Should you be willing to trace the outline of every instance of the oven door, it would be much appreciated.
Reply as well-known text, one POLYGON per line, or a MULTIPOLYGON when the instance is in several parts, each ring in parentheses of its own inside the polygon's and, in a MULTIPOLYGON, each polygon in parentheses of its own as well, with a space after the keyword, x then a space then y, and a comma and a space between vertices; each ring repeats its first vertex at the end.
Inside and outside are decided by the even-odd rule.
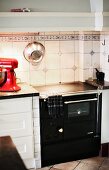
POLYGON ((41 125, 41 143, 44 145, 49 144, 56 143, 63 140, 63 120, 61 119, 44 119, 40 121, 41 125))
POLYGON ((64 122, 64 135, 65 139, 71 139, 71 138, 75 139, 88 136, 88 137, 93 136, 96 134, 97 128, 97 121, 98 117, 97 104, 98 99, 96 95, 97 94, 84 94, 86 95, 73 96, 69 96, 64 98, 64 113, 65 117, 64 122))

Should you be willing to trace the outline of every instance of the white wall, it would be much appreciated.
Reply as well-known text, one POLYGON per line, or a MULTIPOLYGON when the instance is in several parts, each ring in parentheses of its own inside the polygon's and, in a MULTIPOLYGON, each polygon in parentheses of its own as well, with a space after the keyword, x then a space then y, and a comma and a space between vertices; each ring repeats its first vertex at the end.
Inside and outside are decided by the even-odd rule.
POLYGON ((30 9, 31 9, 32 13, 34 11, 38 12, 41 11, 45 12, 43 11, 58 11, 63 12, 61 11, 68 12, 90 12, 90 0, 82 0, 82 4, 81 1, 81 0, 54 0, 56 1, 52 0, 10 0, 8 4, 7 1, 8 0, 0 0, 0 11, 10 11, 10 9, 15 8, 22 8, 26 7, 30 9), (82 5, 77 5, 80 4, 82 5))

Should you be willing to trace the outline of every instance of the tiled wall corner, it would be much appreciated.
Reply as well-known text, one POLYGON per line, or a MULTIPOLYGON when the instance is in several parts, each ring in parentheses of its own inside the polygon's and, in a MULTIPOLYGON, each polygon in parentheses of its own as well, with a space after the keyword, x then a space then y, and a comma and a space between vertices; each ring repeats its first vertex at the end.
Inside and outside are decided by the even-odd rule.
MULTIPOLYGON (((91 79, 95 78, 95 69, 93 68, 97 67, 98 68, 100 64, 100 36, 99 32, 82 32, 82 39, 80 39, 79 43, 80 55, 79 59, 79 63, 80 71, 82 68, 84 76, 83 74, 82 79, 84 82, 86 79, 93 78, 91 79)), ((81 72, 79 72, 79 80, 81 80, 80 78, 81 72)))
POLYGON ((39 107, 39 96, 34 96, 33 99, 33 122, 34 136, 34 155, 36 164, 36 168, 41 168, 41 153, 40 138, 40 122, 39 107))
POLYGON ((100 70, 104 72, 105 74, 105 81, 109 81, 109 32, 101 32, 101 34, 100 39, 101 37, 100 46, 100 70))

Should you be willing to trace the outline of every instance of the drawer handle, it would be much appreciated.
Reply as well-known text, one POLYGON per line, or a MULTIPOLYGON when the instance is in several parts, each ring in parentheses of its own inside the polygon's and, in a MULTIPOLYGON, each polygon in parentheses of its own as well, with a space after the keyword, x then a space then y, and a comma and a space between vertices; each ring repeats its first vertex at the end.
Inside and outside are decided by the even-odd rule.
POLYGON ((58 132, 63 133, 63 128, 60 128, 58 131, 58 132))
POLYGON ((89 132, 88 131, 87 135, 90 135, 94 133, 93 131, 89 132))

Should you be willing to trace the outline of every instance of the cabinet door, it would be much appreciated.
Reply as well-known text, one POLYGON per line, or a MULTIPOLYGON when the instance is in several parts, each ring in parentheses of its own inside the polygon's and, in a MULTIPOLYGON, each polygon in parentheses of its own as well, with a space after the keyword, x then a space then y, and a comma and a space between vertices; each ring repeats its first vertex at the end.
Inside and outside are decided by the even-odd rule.
POLYGON ((20 155, 22 159, 27 159, 35 157, 34 156, 33 141, 33 136, 27 136, 27 137, 13 138, 12 139, 20 155))
POLYGON ((0 136, 10 135, 12 137, 18 137, 30 135, 32 134, 32 121, 31 112, 27 112, 23 113, 13 114, 4 115, 0 115, 0 136))

